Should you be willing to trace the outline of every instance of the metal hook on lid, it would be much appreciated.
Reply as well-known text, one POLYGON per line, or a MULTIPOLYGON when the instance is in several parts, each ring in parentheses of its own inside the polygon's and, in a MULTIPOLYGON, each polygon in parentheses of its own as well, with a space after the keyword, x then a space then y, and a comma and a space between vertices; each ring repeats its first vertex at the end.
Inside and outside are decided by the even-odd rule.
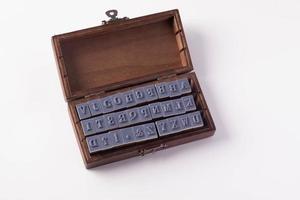
POLYGON ((112 19, 109 20, 113 20, 117 19, 118 11, 114 9, 113 10, 109 10, 105 12, 106 15, 112 19))
POLYGON ((113 23, 118 21, 130 19, 127 17, 119 18, 117 17, 118 13, 119 12, 115 9, 111 9, 113 10, 109 10, 104 13, 110 18, 108 21, 104 20, 102 22, 103 25, 110 23, 113 23))

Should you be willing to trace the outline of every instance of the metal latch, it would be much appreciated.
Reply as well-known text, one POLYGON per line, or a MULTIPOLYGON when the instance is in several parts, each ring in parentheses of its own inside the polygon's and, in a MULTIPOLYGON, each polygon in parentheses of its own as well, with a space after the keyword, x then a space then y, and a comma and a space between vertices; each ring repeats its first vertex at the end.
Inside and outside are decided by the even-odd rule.
POLYGON ((130 19, 127 17, 119 18, 117 17, 118 13, 118 11, 114 9, 110 10, 109 10, 104 13, 110 18, 110 19, 106 21, 107 20, 103 20, 102 22, 102 26, 103 25, 111 23, 114 23, 120 21, 126 20, 130 19))
POLYGON ((167 148, 167 145, 166 144, 162 144, 159 146, 147 149, 143 149, 139 150, 139 155, 142 156, 143 156, 150 153, 154 153, 160 150, 167 148))

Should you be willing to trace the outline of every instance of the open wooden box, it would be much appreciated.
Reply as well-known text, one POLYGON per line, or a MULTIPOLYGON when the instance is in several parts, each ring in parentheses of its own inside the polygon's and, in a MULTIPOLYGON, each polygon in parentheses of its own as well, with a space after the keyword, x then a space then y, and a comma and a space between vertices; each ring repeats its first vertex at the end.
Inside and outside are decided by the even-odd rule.
POLYGON ((193 68, 188 48, 178 10, 168 11, 132 19, 114 20, 116 21, 104 25, 59 35, 53 36, 52 40, 55 55, 66 101, 67 101, 72 122, 85 165, 89 168, 132 157, 145 154, 210 136, 214 135, 215 127, 195 73, 191 72, 193 68), (147 84, 161 82, 178 79, 184 77, 188 77, 192 87, 192 92, 196 100, 197 108, 201 110, 204 123, 203 127, 191 130, 161 138, 106 151, 94 154, 89 153, 83 132, 80 126, 80 121, 77 115, 75 107, 78 103, 85 102, 96 98, 103 97, 147 84))

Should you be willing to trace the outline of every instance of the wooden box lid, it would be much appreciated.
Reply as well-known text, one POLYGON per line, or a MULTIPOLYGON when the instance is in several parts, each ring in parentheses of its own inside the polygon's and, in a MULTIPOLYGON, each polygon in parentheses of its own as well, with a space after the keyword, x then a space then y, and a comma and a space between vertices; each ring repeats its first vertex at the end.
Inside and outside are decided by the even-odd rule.
POLYGON ((132 19, 120 20, 100 26, 54 36, 52 38, 53 46, 63 87, 65 98, 67 101, 99 93, 156 79, 165 76, 190 72, 193 68, 181 22, 178 10, 177 9, 132 19))

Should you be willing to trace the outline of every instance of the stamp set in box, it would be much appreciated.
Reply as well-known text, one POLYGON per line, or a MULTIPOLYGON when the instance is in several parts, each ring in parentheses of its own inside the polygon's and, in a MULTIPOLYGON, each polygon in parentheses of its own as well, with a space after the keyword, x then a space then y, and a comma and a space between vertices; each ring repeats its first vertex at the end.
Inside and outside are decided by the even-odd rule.
POLYGON ((86 167, 90 168, 136 156, 142 156, 146 154, 207 137, 212 136, 215 131, 215 127, 197 78, 194 72, 178 9, 131 19, 127 17, 119 18, 115 9, 105 13, 112 18, 108 21, 103 21, 103 25, 73 32, 53 36, 52 40, 54 52, 65 98, 68 104, 71 119, 82 156, 86 167))

